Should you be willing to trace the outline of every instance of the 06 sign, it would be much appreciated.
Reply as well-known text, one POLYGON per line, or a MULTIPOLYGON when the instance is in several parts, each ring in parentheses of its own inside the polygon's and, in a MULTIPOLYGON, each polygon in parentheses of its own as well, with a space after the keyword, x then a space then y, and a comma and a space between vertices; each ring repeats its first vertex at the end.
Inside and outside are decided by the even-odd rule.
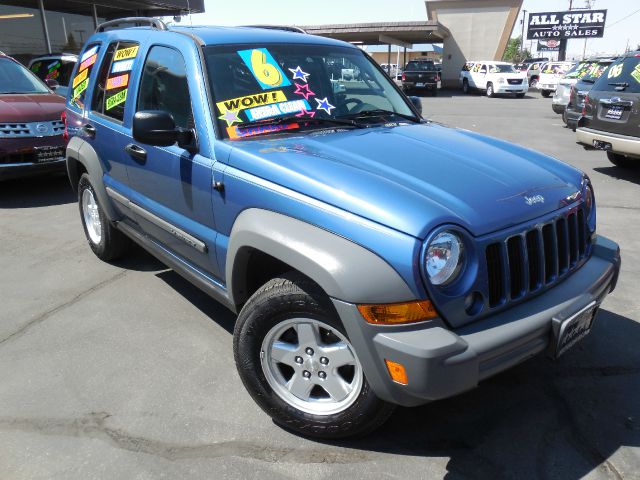
POLYGON ((607 10, 578 10, 559 12, 547 12, 531 13, 528 20, 527 39, 551 39, 592 38, 603 37, 607 10))

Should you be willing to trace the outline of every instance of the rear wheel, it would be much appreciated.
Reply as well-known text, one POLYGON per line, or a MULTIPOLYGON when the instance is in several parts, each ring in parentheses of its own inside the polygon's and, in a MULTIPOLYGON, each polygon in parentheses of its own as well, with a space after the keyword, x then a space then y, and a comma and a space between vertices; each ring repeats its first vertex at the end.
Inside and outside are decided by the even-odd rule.
POLYGON ((529 87, 534 89, 537 88, 538 80, 536 77, 532 77, 529 82, 529 87))
POLYGON ((384 423, 393 410, 394 406, 379 399, 370 388, 357 355, 329 299, 319 286, 304 276, 293 271, 268 282, 251 297, 240 312, 234 331, 234 356, 240 376, 245 386, 257 404, 281 426, 303 435, 320 438, 340 438, 368 433, 384 423))
POLYGON ((487 97, 492 97, 495 95, 494 90, 493 84, 490 82, 488 82, 486 88, 486 93, 487 97))
POLYGON ((632 168, 636 167, 640 164, 640 160, 634 159, 625 155, 619 154, 612 152, 607 152, 607 156, 610 162, 616 166, 623 168, 632 168))
POLYGON ((526 93, 517 93, 515 94, 516 98, 524 98, 525 94, 526 93))
POLYGON ((98 200, 94 189, 90 181, 88 174, 84 173, 80 178, 78 186, 78 196, 80 215, 86 237, 90 247, 96 256, 105 261, 113 260, 123 255, 129 247, 130 243, 129 239, 111 225, 105 214, 103 209, 98 200))

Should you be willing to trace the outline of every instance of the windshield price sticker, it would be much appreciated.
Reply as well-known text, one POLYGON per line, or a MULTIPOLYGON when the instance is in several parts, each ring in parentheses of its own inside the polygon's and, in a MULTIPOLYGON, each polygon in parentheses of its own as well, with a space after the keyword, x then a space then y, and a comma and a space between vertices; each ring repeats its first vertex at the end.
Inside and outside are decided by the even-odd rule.
POLYGON ((116 51, 114 57, 114 61, 124 60, 126 59, 135 58, 138 52, 139 46, 133 46, 135 47, 130 47, 122 49, 116 51))
POLYGON ((251 121, 259 120, 281 116, 302 111, 303 110, 310 110, 311 107, 307 101, 300 99, 301 100, 296 100, 253 108, 246 111, 247 118, 251 121))
POLYGON ((119 73, 128 71, 132 70, 134 60, 132 59, 130 60, 126 60, 115 62, 113 64, 111 69, 111 73, 119 73))
POLYGON ((89 79, 87 78, 83 81, 74 89, 73 96, 74 99, 78 98, 81 94, 83 92, 87 89, 89 83, 89 79))
POLYGON ((216 103, 218 110, 223 114, 230 110, 237 111, 258 106, 288 101, 282 89, 276 91, 254 94, 222 101, 216 103))
POLYGON ((97 45, 93 47, 85 52, 82 56, 80 60, 81 64, 83 62, 90 57, 97 53, 98 49, 98 47, 97 45))
POLYGON ((129 82, 129 74, 126 74, 118 76, 109 78, 107 81, 106 90, 110 90, 118 88, 122 88, 127 86, 129 82))
POLYGON ((128 89, 125 89, 121 91, 110 97, 106 101, 106 110, 110 110, 126 101, 128 89))
POLYGON ((245 63, 260 86, 264 90, 292 85, 284 73, 271 54, 266 48, 261 48, 257 49, 243 50, 237 52, 245 63))
POLYGON ((609 70, 607 77, 610 78, 615 78, 619 76, 622 72, 623 69, 623 65, 624 64, 620 63, 616 65, 612 65, 609 70))
POLYGON ((79 70, 83 70, 86 69, 96 63, 97 58, 97 54, 94 54, 83 61, 80 65, 79 70))
POLYGON ((88 69, 85 69, 77 75, 76 76, 73 81, 72 86, 74 88, 76 88, 78 84, 82 82, 87 78, 88 74, 88 69))
POLYGON ((633 77, 636 82, 640 83, 640 63, 638 64, 637 64, 635 68, 631 73, 630 75, 633 77))
POLYGON ((300 128, 296 122, 283 125, 274 125, 256 126, 244 128, 233 126, 227 127, 227 133, 230 139, 236 139, 270 133, 286 130, 295 129, 300 128))

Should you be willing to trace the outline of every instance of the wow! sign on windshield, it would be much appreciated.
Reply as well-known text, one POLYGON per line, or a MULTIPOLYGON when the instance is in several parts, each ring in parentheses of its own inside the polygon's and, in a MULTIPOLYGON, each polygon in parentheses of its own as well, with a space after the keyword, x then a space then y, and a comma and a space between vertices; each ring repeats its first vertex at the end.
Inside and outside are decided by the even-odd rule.
POLYGON ((527 34, 527 39, 545 39, 596 38, 603 37, 607 10, 577 10, 558 12, 542 12, 529 14, 527 34))

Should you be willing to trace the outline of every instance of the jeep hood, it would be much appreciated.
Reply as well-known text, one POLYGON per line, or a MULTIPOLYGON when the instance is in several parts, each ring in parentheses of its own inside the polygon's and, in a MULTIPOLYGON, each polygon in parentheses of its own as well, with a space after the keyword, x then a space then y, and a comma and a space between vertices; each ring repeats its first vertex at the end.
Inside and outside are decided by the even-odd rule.
POLYGON ((231 166, 339 208, 416 237, 423 238, 437 225, 453 223, 463 226, 477 236, 533 219, 566 205, 567 198, 579 189, 583 176, 578 170, 542 154, 502 141, 467 131, 430 123, 416 125, 389 126, 331 132, 321 131, 299 135, 257 138, 233 142, 229 160, 231 166))

